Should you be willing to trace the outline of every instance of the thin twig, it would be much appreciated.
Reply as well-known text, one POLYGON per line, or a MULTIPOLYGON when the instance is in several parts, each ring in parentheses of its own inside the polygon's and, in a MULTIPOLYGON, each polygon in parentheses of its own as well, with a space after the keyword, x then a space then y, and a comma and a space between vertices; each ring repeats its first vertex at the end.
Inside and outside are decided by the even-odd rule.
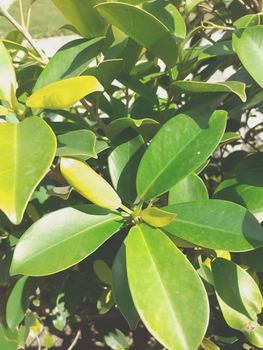
POLYGON ((25 25, 24 10, 23 7, 22 0, 19 0, 19 8, 21 23, 21 24, 23 28, 27 27, 25 25))
POLYGON ((48 59, 47 57, 42 50, 37 47, 34 40, 28 31, 24 28, 11 16, 9 12, 2 7, 0 7, 0 15, 1 15, 7 19, 24 37, 29 43, 32 47, 38 54, 41 58, 44 64, 45 62, 45 65, 48 61, 48 59))
POLYGON ((77 343, 80 338, 81 334, 81 332, 79 329, 72 343, 68 349, 68 350, 72 350, 77 343))
POLYGON ((98 113, 96 108, 92 108, 85 99, 81 99, 80 101, 82 104, 87 110, 91 115, 92 117, 97 123, 101 129, 102 130, 105 132, 106 130, 106 126, 102 120, 101 119, 98 113))

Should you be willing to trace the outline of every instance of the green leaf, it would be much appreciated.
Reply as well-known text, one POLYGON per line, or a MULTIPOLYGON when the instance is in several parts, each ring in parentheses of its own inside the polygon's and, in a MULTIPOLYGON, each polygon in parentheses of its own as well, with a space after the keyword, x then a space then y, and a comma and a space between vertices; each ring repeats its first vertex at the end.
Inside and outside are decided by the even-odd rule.
POLYGON ((247 266, 257 272, 263 272, 263 265, 262 260, 263 248, 259 248, 252 251, 249 251, 242 254, 242 264, 247 266))
POLYGON ((105 179, 98 174, 87 164, 85 162, 70 158, 61 158, 60 169, 62 174, 68 183, 78 192, 87 199, 93 203, 101 207, 113 210, 118 209, 121 205, 121 200, 118 195, 105 179))
POLYGON ((188 241, 201 246, 212 249, 225 250, 234 252, 251 250, 257 247, 263 246, 263 229, 251 213, 241 206, 230 202, 218 200, 204 200, 199 202, 179 203, 162 209, 176 214, 176 217, 171 224, 165 227, 166 231, 188 241))
POLYGON ((233 23, 235 27, 235 28, 239 29, 249 27, 260 25, 260 14, 251 14, 243 16, 238 19, 233 23))
POLYGON ((31 117, 18 124, 0 123, 0 149, 1 147, 0 160, 1 168, 2 172, 0 178, 0 208, 8 217, 11 222, 18 225, 22 220, 24 212, 33 192, 36 187, 46 174, 53 161, 56 151, 56 139, 50 127, 41 119, 37 117, 31 117))
POLYGON ((131 38, 142 46, 146 48, 153 54, 162 59, 168 66, 172 67, 176 64, 177 58, 177 46, 175 36, 171 33, 170 33, 168 28, 154 16, 147 12, 135 6, 122 3, 104 3, 97 6, 96 8, 100 14, 104 17, 107 22, 115 26, 131 37, 131 38))
POLYGON ((17 85, 16 76, 14 68, 11 57, 9 53, 0 39, 0 55, 1 59, 0 72, 0 99, 4 100, 9 102, 10 106, 12 105, 11 100, 12 102, 12 90, 16 92, 17 85))
POLYGON ((190 174, 174 186, 169 192, 168 203, 169 205, 186 202, 198 201, 208 199, 208 192, 206 187, 200 177, 199 177, 195 174, 190 174))
POLYGON ((101 282, 109 286, 113 285, 112 284, 112 274, 111 270, 107 264, 102 260, 95 260, 93 264, 93 268, 96 275, 101 282))
MULTIPOLYGON (((223 181, 216 189, 214 194, 214 198, 228 200, 244 206, 253 213, 258 213, 263 211, 263 186, 255 186, 247 184, 243 177, 243 182, 239 182, 237 178, 230 178, 223 181)), ((258 175, 261 177, 261 174, 258 175)))
POLYGON ((156 88, 153 88, 143 83, 138 79, 137 78, 124 73, 122 73, 118 78, 118 79, 121 83, 122 84, 135 92, 139 95, 143 97, 148 101, 153 104, 158 104, 158 99, 156 93, 156 88))
POLYGON ((141 225, 132 228, 127 239, 127 263, 128 279, 133 299, 137 310, 144 324, 156 339, 164 346, 169 349, 195 350, 203 339, 207 327, 209 315, 209 309, 207 296, 204 288, 198 275, 188 260, 183 254, 164 233, 157 229, 152 228, 146 225, 141 225))
POLYGON ((48 214, 32 225, 25 233, 19 241, 15 249, 11 269, 12 275, 19 274, 34 276, 40 276, 52 274, 66 269, 76 264, 94 252, 120 228, 122 224, 120 215, 113 213, 92 215, 94 214, 87 214, 72 208, 64 208, 48 214))
POLYGON ((246 84, 242 82, 232 81, 220 82, 216 83, 212 82, 190 81, 181 81, 177 81, 172 83, 172 91, 176 91, 176 89, 180 89, 191 93, 218 92, 234 93, 235 94, 240 98, 242 102, 246 102, 247 98, 245 88, 246 90, 246 84))
POLYGON ((263 64, 263 43, 262 39, 263 35, 263 25, 257 26, 249 27, 243 30, 241 29, 237 31, 233 34, 233 47, 243 65, 256 82, 263 88, 263 71, 261 68, 263 64))
POLYGON ((141 212, 141 217, 143 221, 144 221, 151 226, 160 228, 166 226, 173 221, 176 216, 176 214, 170 213, 156 207, 148 207, 141 212))
POLYGON ((186 0, 185 5, 185 9, 187 14, 188 14, 199 4, 205 1, 203 0, 186 0))
POLYGON ((17 350, 18 346, 18 335, 17 331, 11 331, 8 329, 4 328, 4 327, 0 322, 0 348, 6 350, 17 350))
POLYGON ((261 312, 263 305, 263 300, 258 286, 251 276, 239 266, 230 261, 221 258, 215 260, 212 264, 212 269, 215 288, 217 297, 221 310, 226 321, 229 326, 244 333, 244 334, 252 344, 261 348, 263 347, 263 327, 257 323, 257 315, 261 312), (228 284, 228 288, 225 288, 226 280, 228 284))
POLYGON ((126 259, 126 247, 124 242, 120 248, 115 258, 112 269, 112 283, 113 281, 112 287, 114 298, 119 309, 124 317, 127 321, 131 329, 136 329, 137 325, 139 321, 139 316, 136 310, 132 299, 128 282, 127 274, 126 259))
POLYGON ((34 92, 27 101, 27 106, 33 108, 57 109, 61 109, 65 108, 70 107, 79 101, 87 95, 96 92, 104 90, 102 86, 96 78, 91 76, 82 76, 80 77, 70 78, 50 84, 34 92))
POLYGON ((146 151, 139 166, 137 177, 137 191, 141 199, 149 200, 166 192, 173 186, 200 167, 205 160, 212 154, 220 141, 223 135, 226 123, 226 112, 218 110, 211 114, 207 112, 199 111, 180 114, 169 120, 160 130, 151 142, 149 147, 146 151))
POLYGON ((27 309, 29 304, 29 298, 34 291, 35 285, 32 280, 27 277, 22 277, 17 281, 12 290, 9 296, 6 307, 6 319, 8 327, 13 330, 19 325, 24 318, 27 309))
POLYGON ((130 128, 131 128, 143 135, 145 134, 146 136, 150 133, 154 133, 158 129, 160 125, 159 122, 153 119, 147 118, 142 119, 124 118, 120 118, 111 122, 107 127, 106 132, 109 137, 113 139, 114 138, 118 135, 124 130, 130 128))
POLYGON ((90 157, 97 158, 96 147, 96 135, 92 131, 88 130, 77 130, 79 131, 74 131, 58 136, 58 143, 57 156, 61 156, 78 157, 86 159, 90 157))
POLYGON ((102 1, 100 0, 51 0, 61 12, 68 20, 79 32, 83 37, 89 37, 87 38, 97 37, 106 34, 107 25, 105 21, 99 15, 97 11, 94 6, 98 4, 102 1))
POLYGON ((114 79, 118 78, 119 74, 121 71, 124 65, 124 60, 120 58, 116 59, 106 60, 102 62, 97 66, 88 68, 84 73, 86 75, 91 75, 96 77, 106 89, 111 83, 114 79))
POLYGON ((182 16, 177 8, 172 4, 166 4, 168 3, 162 0, 154 0, 156 1, 148 2, 144 2, 143 5, 143 9, 154 15, 156 17, 173 33, 174 33, 176 37, 183 39, 185 38, 186 32, 186 25, 182 16))
MULTIPOLYGON (((108 159, 109 170, 112 182, 114 187, 120 196, 125 202, 129 203, 133 203, 137 197, 136 188, 136 177, 138 166, 144 151, 144 142, 143 138, 139 135, 138 135, 117 146, 111 153, 108 159)), ((128 134, 134 136, 135 133, 128 129, 128 134)))
POLYGON ((61 47, 49 61, 47 65, 40 75, 34 87, 34 91, 38 90, 43 87, 49 84, 60 80, 78 76, 84 72, 88 65, 90 61, 94 59, 100 52, 105 42, 105 37, 100 37, 92 40, 80 39, 74 40, 61 47))

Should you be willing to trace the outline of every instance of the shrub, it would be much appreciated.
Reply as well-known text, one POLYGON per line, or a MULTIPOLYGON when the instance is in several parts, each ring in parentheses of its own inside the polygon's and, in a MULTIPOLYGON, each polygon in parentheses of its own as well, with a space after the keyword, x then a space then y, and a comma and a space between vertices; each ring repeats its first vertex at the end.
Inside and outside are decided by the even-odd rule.
POLYGON ((37 45, 28 30, 31 9, 36 1, 31 1, 25 15, 20 1, 21 25, 9 14, 7 3, 2 1, 0 12, 15 28, 0 43, 0 149, 1 268, 0 272, 1 300, 0 349, 9 350, 28 347, 36 337, 39 349, 55 347, 55 335, 62 339, 62 348, 81 346, 95 348, 106 345, 112 349, 139 348, 165 348, 174 350, 263 348, 263 330, 260 317, 262 305, 261 286, 263 230, 260 224, 263 209, 262 146, 263 27, 260 23, 263 9, 262 1, 220 0, 216 1, 170 0, 108 2, 81 0, 52 1, 69 22, 66 28, 80 35, 62 47, 49 59, 37 45), (101 319, 106 321, 102 329, 96 322, 101 319))

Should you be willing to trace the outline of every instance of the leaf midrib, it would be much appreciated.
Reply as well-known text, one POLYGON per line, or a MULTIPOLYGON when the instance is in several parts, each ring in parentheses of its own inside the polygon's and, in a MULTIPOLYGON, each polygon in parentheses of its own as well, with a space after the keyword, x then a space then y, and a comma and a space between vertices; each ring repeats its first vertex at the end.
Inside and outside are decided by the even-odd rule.
MULTIPOLYGON (((200 224, 198 223, 185 220, 181 219, 177 219, 179 218, 177 216, 174 221, 177 222, 189 225, 194 226, 200 227, 208 229, 212 231, 217 231, 222 232, 227 234, 231 234, 235 236, 241 236, 235 231, 226 230, 219 228, 214 228, 213 226, 209 226, 204 224, 200 224)), ((254 238, 253 238, 253 239, 257 240, 254 238)))
POLYGON ((161 288, 163 291, 164 295, 168 296, 167 297, 168 305, 171 310, 171 313, 173 317, 176 328, 179 330, 177 334, 178 337, 186 350, 189 348, 186 339, 185 335, 180 323, 177 319, 173 308, 172 299, 169 293, 166 289, 157 266, 156 262, 146 241, 142 231, 140 227, 138 227, 138 231, 139 230, 142 237, 142 240, 149 254, 151 260, 153 264, 154 269, 156 272, 157 278, 158 278, 160 282, 161 288))
POLYGON ((66 238, 61 241, 54 244, 42 250, 40 251, 42 252, 38 252, 35 254, 31 254, 29 257, 29 259, 24 259, 24 261, 23 265, 27 264, 26 263, 39 255, 41 255, 47 251, 53 249, 57 246, 66 242, 78 236, 83 234, 85 231, 94 229, 95 228, 99 226, 115 220, 118 221, 115 219, 119 218, 117 215, 116 217, 112 217, 107 220, 98 223, 92 226, 90 226, 87 228, 81 230, 71 236, 66 238))
MULTIPOLYGON (((149 184, 141 195, 141 199, 143 199, 145 196, 149 191, 149 190, 153 185, 161 176, 171 164, 189 145, 192 142, 197 138, 199 137, 199 135, 204 131, 200 130, 197 135, 188 141, 182 149, 181 147, 181 150, 175 154, 175 155, 161 170, 154 178, 149 184)), ((150 144, 149 148, 151 146, 150 144)))

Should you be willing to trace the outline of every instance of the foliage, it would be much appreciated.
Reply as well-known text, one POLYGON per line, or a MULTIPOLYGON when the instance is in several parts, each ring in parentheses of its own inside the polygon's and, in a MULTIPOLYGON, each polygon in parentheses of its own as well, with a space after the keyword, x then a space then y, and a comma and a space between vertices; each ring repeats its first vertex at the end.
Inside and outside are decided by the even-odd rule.
MULTIPOLYGON (((157 0, 149 1, 51 0, 68 22, 67 28, 77 36, 48 58, 36 44, 28 30, 31 10, 37 0, 30 2, 27 12, 20 0, 21 24, 9 14, 7 3, 0 3, 0 13, 15 29, 0 41, 0 253, 0 304, 0 349, 29 348, 34 338, 46 349, 54 347, 55 335, 62 339, 64 349, 77 343, 87 348, 84 329, 93 328, 97 318, 112 322, 103 329, 100 343, 113 349, 165 348, 174 350, 263 348, 263 328, 261 320, 262 298, 262 266, 263 229, 261 225, 263 208, 262 105, 263 72, 262 67, 263 48, 262 1, 220 0, 157 0), (142 331, 145 339, 137 336, 142 331)), ((97 348, 98 338, 90 346, 97 348)), ((98 333, 95 329, 91 343, 98 333)))

